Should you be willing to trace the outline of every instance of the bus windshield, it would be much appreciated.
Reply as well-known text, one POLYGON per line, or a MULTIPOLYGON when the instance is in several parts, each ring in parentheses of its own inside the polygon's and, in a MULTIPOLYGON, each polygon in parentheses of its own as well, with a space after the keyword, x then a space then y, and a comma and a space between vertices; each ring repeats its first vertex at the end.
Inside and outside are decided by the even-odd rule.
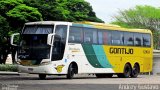
POLYGON ((54 28, 53 24, 52 26, 41 25, 37 26, 33 25, 30 25, 25 27, 21 35, 21 38, 18 50, 18 58, 21 60, 31 60, 36 62, 36 64, 40 64, 40 62, 44 59, 50 59, 51 57, 51 61, 61 60, 63 58, 65 46, 67 33, 67 26, 65 25, 57 25, 55 30, 56 36, 55 34, 53 46, 47 44, 47 42, 48 34, 53 33, 54 28))
POLYGON ((26 59, 24 60, 28 59, 30 60, 33 59, 49 59, 50 47, 51 46, 47 45, 47 33, 46 35, 38 34, 40 35, 32 34, 24 34, 22 37, 21 44, 20 42, 19 54, 19 58, 22 59, 26 59))
POLYGON ((21 37, 20 46, 18 49, 18 58, 22 60, 35 60, 40 62, 38 63, 40 63, 42 59, 49 59, 50 57, 50 50, 51 46, 49 45, 47 45, 47 40, 48 34, 52 33, 53 31, 53 27, 55 26, 33 26, 29 25, 31 26, 26 26, 23 32, 22 33, 21 37))

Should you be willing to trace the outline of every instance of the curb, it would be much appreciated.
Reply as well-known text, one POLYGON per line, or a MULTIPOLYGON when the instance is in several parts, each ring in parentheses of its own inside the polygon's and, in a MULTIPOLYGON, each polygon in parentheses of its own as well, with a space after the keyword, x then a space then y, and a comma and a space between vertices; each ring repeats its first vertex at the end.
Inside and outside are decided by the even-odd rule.
POLYGON ((0 75, 21 75, 17 72, 13 72, 7 71, 0 71, 0 75))

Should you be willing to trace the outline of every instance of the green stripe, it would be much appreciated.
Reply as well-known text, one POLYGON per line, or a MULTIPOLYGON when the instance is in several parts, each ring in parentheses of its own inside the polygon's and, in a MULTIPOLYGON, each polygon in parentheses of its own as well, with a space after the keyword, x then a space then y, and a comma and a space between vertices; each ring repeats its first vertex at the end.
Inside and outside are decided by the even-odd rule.
POLYGON ((92 45, 86 44, 82 44, 83 49, 88 60, 91 65, 96 68, 103 68, 103 67, 99 62, 97 58, 93 48, 92 45))
POLYGON ((112 66, 109 62, 107 58, 102 45, 92 45, 93 48, 95 53, 98 60, 102 67, 103 66, 105 68, 112 68, 112 66))

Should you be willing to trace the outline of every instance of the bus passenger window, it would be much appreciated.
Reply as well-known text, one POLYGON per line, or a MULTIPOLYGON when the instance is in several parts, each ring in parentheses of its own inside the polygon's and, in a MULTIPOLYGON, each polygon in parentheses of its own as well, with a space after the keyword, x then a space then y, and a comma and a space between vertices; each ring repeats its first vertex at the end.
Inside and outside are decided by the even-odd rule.
POLYGON ((67 42, 72 43, 79 43, 83 42, 83 35, 82 28, 76 27, 70 27, 69 36, 69 41, 67 42))
POLYGON ((106 29, 103 33, 103 44, 107 45, 111 45, 111 32, 110 31, 106 31, 106 29))
POLYGON ((90 43, 91 42, 91 38, 90 37, 86 37, 86 42, 90 43))
POLYGON ((151 38, 150 34, 143 34, 143 46, 148 47, 152 46, 151 45, 151 41, 150 38, 151 38))
POLYGON ((97 43, 97 33, 96 29, 88 28, 84 28, 84 43, 88 44, 92 44, 95 43, 93 44, 97 43))
POLYGON ((97 30, 94 30, 93 33, 93 43, 96 44, 97 44, 97 30))
POLYGON ((103 32, 103 44, 107 44, 107 32, 103 32))
POLYGON ((134 45, 137 46, 142 46, 142 34, 138 33, 134 33, 134 45))
POLYGON ((123 33, 119 31, 112 31, 112 42, 111 40, 112 44, 113 45, 123 45, 123 33))
POLYGON ((128 32, 124 32, 124 45, 131 46, 135 45, 134 44, 133 33, 128 32))
POLYGON ((102 32, 100 31, 98 31, 98 42, 99 44, 103 44, 102 32))
POLYGON ((73 36, 69 36, 69 40, 70 42, 74 42, 75 41, 75 37, 73 36))

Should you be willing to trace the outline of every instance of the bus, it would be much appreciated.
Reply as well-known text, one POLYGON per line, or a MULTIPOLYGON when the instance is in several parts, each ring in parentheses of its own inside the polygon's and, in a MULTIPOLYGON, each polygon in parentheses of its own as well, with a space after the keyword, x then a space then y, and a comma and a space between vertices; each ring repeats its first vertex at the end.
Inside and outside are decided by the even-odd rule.
POLYGON ((66 75, 67 79, 72 79, 75 74, 92 74, 97 75, 95 76, 99 78, 112 77, 114 74, 121 78, 127 78, 131 77, 136 78, 140 73, 147 72, 152 72, 153 48, 153 40, 151 31, 147 29, 133 29, 123 28, 119 26, 115 25, 101 23, 89 22, 75 22, 53 21, 39 21, 37 22, 33 22, 25 23, 21 33, 16 33, 12 35, 11 40, 11 44, 18 47, 16 55, 16 60, 18 67, 19 74, 20 73, 38 74, 40 79, 45 79, 47 75, 66 75), (17 41, 16 37, 20 37, 17 41))

